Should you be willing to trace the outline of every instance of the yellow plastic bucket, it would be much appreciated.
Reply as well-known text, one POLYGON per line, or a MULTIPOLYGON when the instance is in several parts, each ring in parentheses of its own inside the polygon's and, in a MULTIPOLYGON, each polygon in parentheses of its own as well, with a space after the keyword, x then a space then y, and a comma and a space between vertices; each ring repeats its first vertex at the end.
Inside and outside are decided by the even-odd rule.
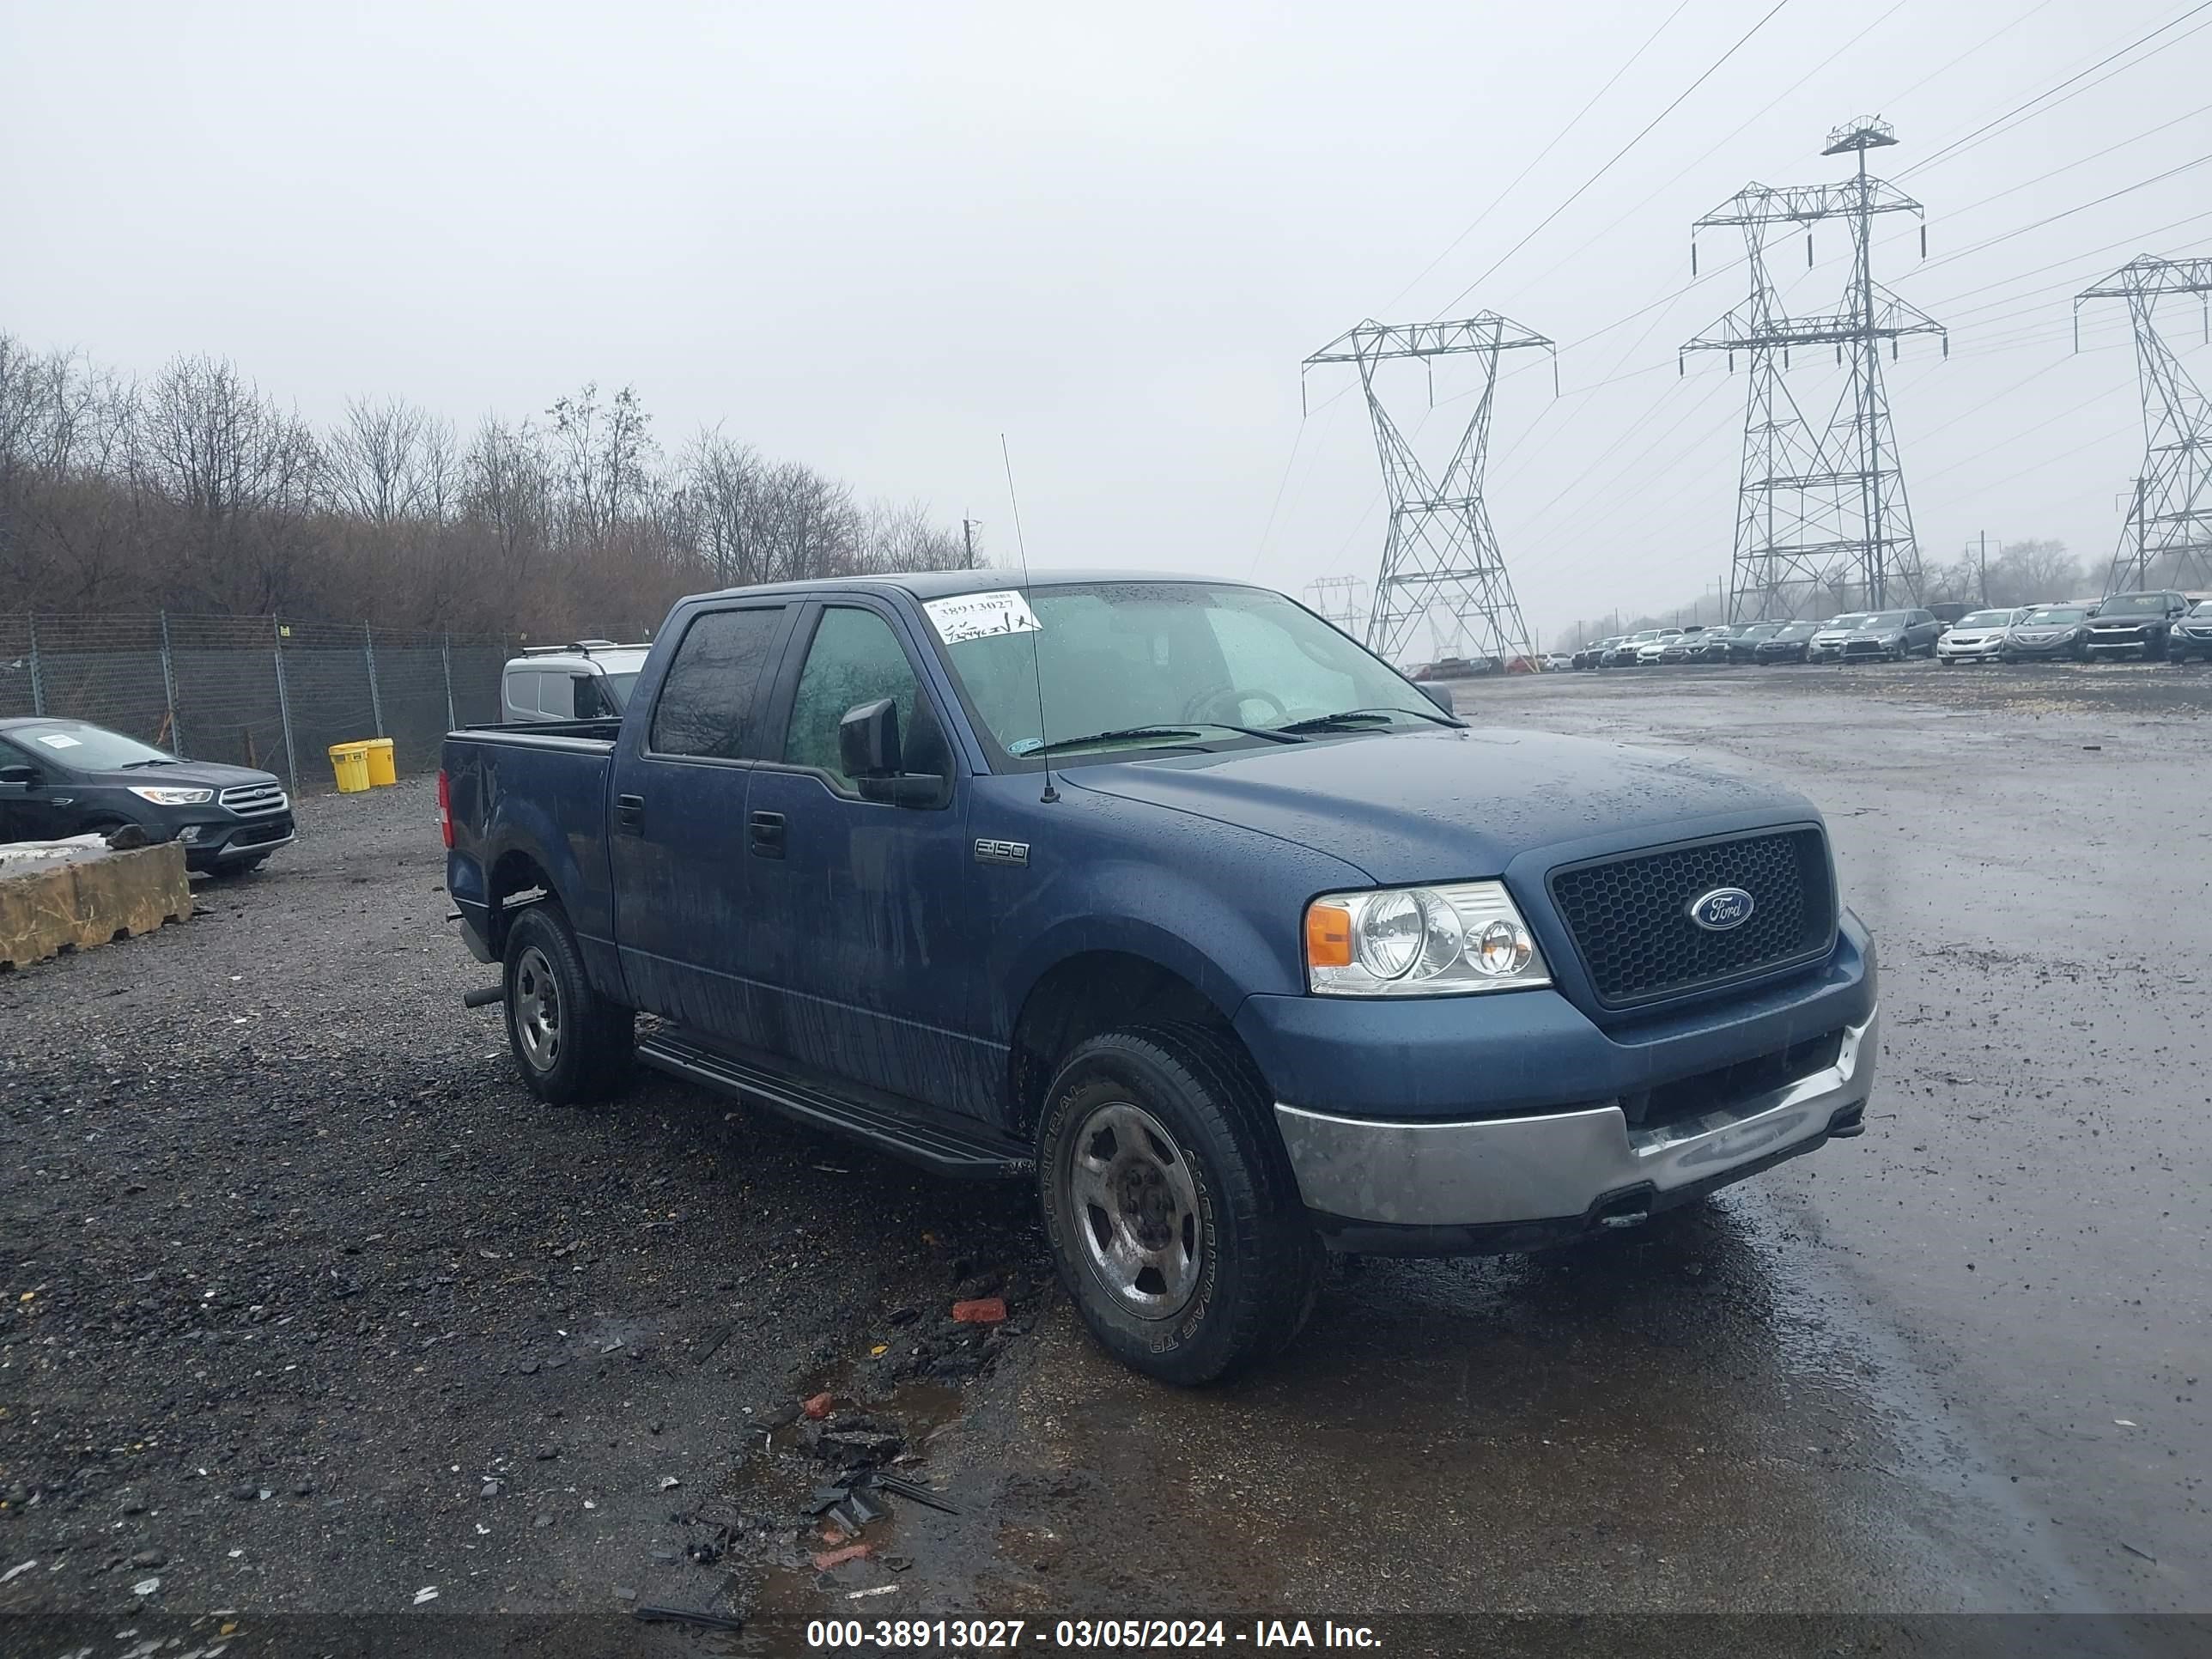
POLYGON ((346 743, 330 746, 328 754, 333 767, 337 788, 340 793, 363 793, 370 787, 369 747, 364 743, 346 743))
POLYGON ((397 783, 393 742, 386 737, 365 740, 363 746, 367 751, 368 777, 371 786, 388 786, 397 783))

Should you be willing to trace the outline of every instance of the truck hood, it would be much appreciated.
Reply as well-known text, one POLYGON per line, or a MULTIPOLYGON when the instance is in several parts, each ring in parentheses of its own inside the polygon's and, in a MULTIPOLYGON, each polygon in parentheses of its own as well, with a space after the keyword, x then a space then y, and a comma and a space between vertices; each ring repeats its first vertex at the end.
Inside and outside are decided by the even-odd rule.
POLYGON ((1244 827, 1339 857, 1382 884, 1498 876, 1517 855, 1547 848, 1567 858, 1772 822, 1818 821, 1818 811, 1796 793, 1680 755, 1527 730, 1443 729, 1318 740, 1297 745, 1082 766, 1062 774, 1066 784, 1244 827))

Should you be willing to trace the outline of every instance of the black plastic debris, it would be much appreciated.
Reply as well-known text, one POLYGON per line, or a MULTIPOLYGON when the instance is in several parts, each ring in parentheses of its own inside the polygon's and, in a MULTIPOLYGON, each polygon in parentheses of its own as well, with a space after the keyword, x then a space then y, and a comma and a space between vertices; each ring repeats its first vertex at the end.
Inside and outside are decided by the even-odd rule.
POLYGON ((641 1604, 633 1609, 634 1617, 640 1622, 683 1624, 735 1632, 744 1629, 744 1620, 738 1617, 717 1613, 706 1610, 653 1604, 641 1604))
POLYGON ((868 1492, 865 1486, 855 1486, 842 1506, 850 1510, 863 1525, 883 1518, 889 1512, 868 1492))
POLYGON ((957 1506, 930 1488, 898 1476, 878 1474, 873 1480, 878 1489, 947 1514, 957 1515, 962 1512, 957 1506))

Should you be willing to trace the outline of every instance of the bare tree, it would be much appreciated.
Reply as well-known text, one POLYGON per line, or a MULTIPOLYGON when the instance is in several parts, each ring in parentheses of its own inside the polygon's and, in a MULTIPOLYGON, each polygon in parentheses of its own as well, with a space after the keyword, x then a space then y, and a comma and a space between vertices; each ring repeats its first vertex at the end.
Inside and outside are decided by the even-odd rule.
POLYGON ((634 388, 624 386, 604 407, 599 402, 596 383, 586 383, 578 393, 557 398, 547 411, 553 422, 551 436, 568 510, 587 538, 605 540, 648 491, 648 469, 658 450, 649 433, 650 418, 634 388))
POLYGON ((1988 562, 1988 591, 1992 605, 2017 605, 2081 597, 2085 579, 2081 568, 2061 541, 2029 539, 2008 544, 2000 556, 1988 562))
POLYGON ((320 461, 319 447, 303 421, 267 399, 226 360, 186 356, 172 361, 141 401, 135 453, 143 483, 176 513, 169 553, 181 586, 197 605, 216 611, 272 614, 297 598, 307 544, 306 517, 313 504, 320 461))
POLYGON ((39 354, 0 334, 0 608, 81 611, 214 610, 465 629, 625 631, 650 623, 678 595, 701 587, 965 562, 965 547, 918 505, 863 505, 848 486, 798 462, 775 462, 709 428, 664 468, 641 399, 629 386, 605 400, 592 384, 553 404, 545 427, 488 417, 464 446, 447 423, 402 399, 355 400, 324 440, 221 359, 181 356, 143 388, 65 353, 39 354))
POLYGON ((683 453, 671 495, 672 532, 679 547, 692 558, 707 583, 715 588, 750 584, 758 580, 762 551, 761 495, 764 488, 763 465, 751 447, 726 439, 718 429, 703 430, 683 453))

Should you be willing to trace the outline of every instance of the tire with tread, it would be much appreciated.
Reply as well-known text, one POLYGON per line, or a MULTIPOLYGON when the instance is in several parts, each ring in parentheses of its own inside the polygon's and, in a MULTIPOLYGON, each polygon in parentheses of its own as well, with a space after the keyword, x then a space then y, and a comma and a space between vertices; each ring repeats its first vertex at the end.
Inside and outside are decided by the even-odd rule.
POLYGON ((504 1019, 515 1065, 526 1085, 540 1100, 553 1105, 572 1105, 602 1101, 617 1092, 629 1076, 634 1054, 635 1012, 608 1001, 592 988, 569 923, 557 902, 549 900, 529 906, 510 925, 503 956, 504 1019), (552 974, 559 1009, 560 1039, 550 1065, 542 1067, 531 1060, 517 1028, 519 965, 532 950, 543 958, 552 974))
POLYGON ((1312 1311, 1325 1255, 1306 1212, 1273 1120, 1273 1100, 1249 1058, 1233 1039, 1203 1025, 1164 1024, 1130 1026, 1091 1037, 1067 1054, 1048 1091, 1038 1128, 1038 1177, 1046 1228, 1061 1280, 1092 1334, 1109 1352, 1139 1372, 1182 1386, 1208 1383, 1278 1354, 1295 1339, 1312 1311), (1170 1317, 1147 1318, 1130 1312, 1094 1274, 1079 1228, 1091 1224, 1077 1213, 1072 1173, 1075 1139, 1092 1111, 1113 1101, 1133 1103, 1166 1128, 1196 1192, 1199 1279, 1187 1302, 1170 1317))

